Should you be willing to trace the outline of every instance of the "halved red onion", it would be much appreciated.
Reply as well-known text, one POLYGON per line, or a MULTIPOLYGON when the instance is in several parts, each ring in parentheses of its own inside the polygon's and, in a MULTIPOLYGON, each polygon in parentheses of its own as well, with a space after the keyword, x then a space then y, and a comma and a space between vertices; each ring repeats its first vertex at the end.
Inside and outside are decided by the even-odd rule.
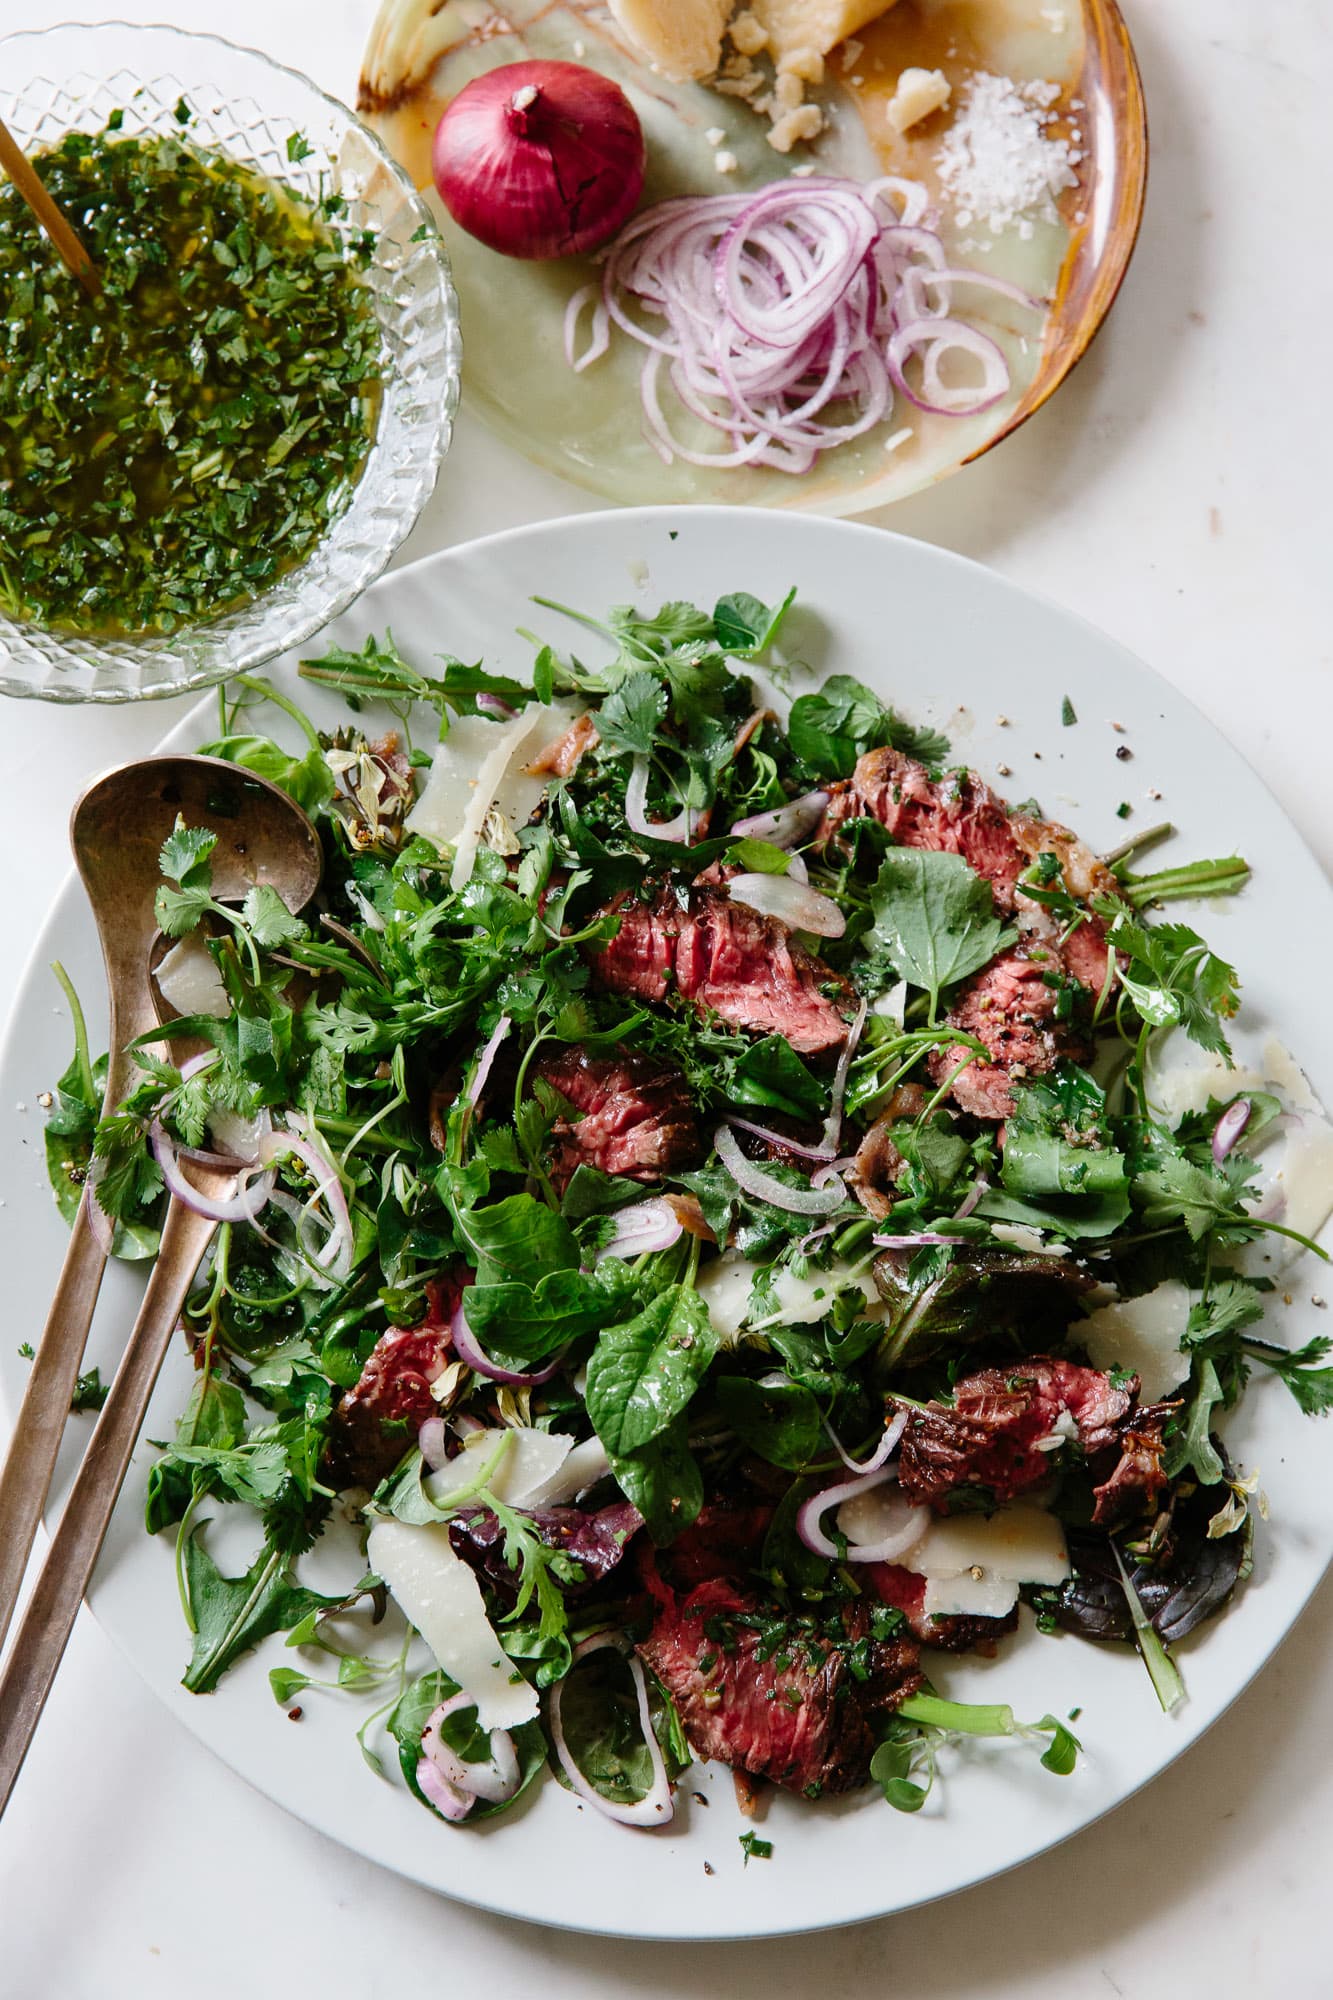
POLYGON ((1212 1137, 1212 1156, 1215 1163, 1221 1165, 1235 1145, 1244 1131, 1252 1113, 1252 1104, 1249 1099, 1240 1098, 1225 1109, 1217 1121, 1212 1137))
POLYGON ((504 1803, 515 1795, 522 1783, 520 1767, 512 1737, 503 1729, 493 1729, 489 1735, 490 1758, 484 1761, 468 1762, 458 1755, 442 1736, 441 1725, 448 1716, 464 1708, 476 1708, 473 1699, 461 1690, 448 1698, 433 1711, 423 1731, 422 1750, 449 1784, 462 1794, 470 1794, 491 1803, 504 1803))
POLYGON ((560 1365, 560 1356, 543 1369, 534 1371, 516 1371, 504 1368, 492 1360, 468 1325, 464 1308, 464 1300, 460 1299, 450 1322, 450 1338, 456 1358, 484 1378, 507 1386, 536 1386, 550 1379, 560 1365))
POLYGON ((216 1222, 253 1224, 272 1193, 275 1176, 271 1172, 254 1166, 243 1171, 231 1196, 211 1196, 201 1193, 187 1177, 180 1163, 179 1150, 157 1118, 149 1126, 149 1143, 169 1194, 198 1215, 216 1222))
POLYGON ((759 813, 735 822, 730 829, 732 836, 760 839, 783 848, 791 847, 810 836, 819 824, 830 795, 826 790, 815 790, 791 801, 783 807, 759 813))
POLYGON ((779 920, 791 928, 832 939, 841 937, 847 928, 844 914, 832 899, 787 875, 756 873, 737 874, 727 885, 730 899, 779 920))
POLYGON ((714 1134, 714 1147, 723 1165, 736 1183, 754 1198, 791 1213, 815 1216, 831 1214, 845 1200, 845 1190, 842 1186, 820 1189, 792 1188, 768 1174, 757 1164, 747 1159, 729 1126, 721 1125, 714 1134))
POLYGON ((653 1197, 617 1211, 614 1217, 614 1235, 596 1252, 596 1262, 610 1256, 630 1258, 668 1248, 677 1241, 683 1232, 683 1227, 675 1210, 664 1197, 653 1197))
POLYGON ((687 805, 669 821, 657 822, 650 820, 646 813, 646 800, 649 765, 648 757, 637 755, 632 758, 631 773, 626 789, 625 808, 626 823, 633 832, 664 841, 685 842, 689 840, 693 827, 693 814, 687 805))
POLYGON ((421 1792, 447 1820, 456 1823, 466 1820, 476 1803, 476 1794, 463 1794, 447 1780, 428 1756, 423 1755, 419 1760, 416 1769, 416 1781, 421 1792))
POLYGON ((851 1472, 863 1476, 879 1471, 886 1463, 899 1441, 907 1423, 907 1411, 903 1409, 898 1411, 888 1423, 872 1455, 864 1461, 858 1461, 847 1452, 830 1423, 826 1421, 825 1428, 839 1456, 851 1472))
POLYGON ((616 1633, 602 1632, 585 1639, 574 1649, 571 1668, 595 1651, 610 1647, 625 1656, 636 1691, 640 1725, 652 1768, 652 1785, 641 1799, 631 1804, 619 1805, 600 1795, 580 1771, 569 1748, 562 1723, 563 1680, 552 1687, 548 1699, 548 1721, 552 1743, 561 1766, 575 1793, 617 1823, 638 1827, 658 1827, 668 1825, 675 1814, 670 1784, 652 1723, 646 1681, 641 1663, 616 1633))
POLYGON ((482 1049, 475 1072, 466 1092, 466 1100, 474 1109, 479 1101, 490 1073, 497 1051, 507 1035, 512 1024, 510 1016, 506 1013, 500 1016, 495 1028, 482 1049))
POLYGON ((811 1176, 811 1187, 821 1190, 830 1186, 855 1164, 854 1155, 826 1162, 811 1176))

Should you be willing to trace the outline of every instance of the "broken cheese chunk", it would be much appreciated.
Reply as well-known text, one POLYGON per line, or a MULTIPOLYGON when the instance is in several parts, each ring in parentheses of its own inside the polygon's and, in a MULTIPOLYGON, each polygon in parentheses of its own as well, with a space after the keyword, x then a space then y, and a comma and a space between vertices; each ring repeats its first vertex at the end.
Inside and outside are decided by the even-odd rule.
POLYGON ((751 0, 750 11, 765 30, 775 66, 780 69, 785 57, 807 49, 825 57, 834 46, 887 12, 896 0, 751 0))
POLYGON ((887 105, 887 116, 890 123, 900 134, 948 103, 951 95, 951 85, 942 71, 912 67, 900 74, 894 95, 887 105))
POLYGON ((611 15, 640 52, 666 76, 680 80, 700 80, 713 76, 720 65, 723 34, 733 10, 734 0, 609 0, 611 15))

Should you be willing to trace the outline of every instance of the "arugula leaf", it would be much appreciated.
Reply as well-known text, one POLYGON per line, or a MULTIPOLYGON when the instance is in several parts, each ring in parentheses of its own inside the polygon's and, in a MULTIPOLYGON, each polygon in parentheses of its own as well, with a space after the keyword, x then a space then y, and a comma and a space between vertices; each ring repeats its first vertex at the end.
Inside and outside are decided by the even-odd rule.
POLYGON ((718 1340, 704 1303, 692 1289, 677 1284, 660 1293, 635 1319, 603 1333, 589 1362, 585 1395, 588 1413, 608 1452, 619 1459, 658 1437, 688 1405, 717 1352, 718 1340))
POLYGON ((667 692, 660 680, 651 672, 641 671, 627 676, 621 687, 604 700, 597 714, 597 728, 603 743, 613 751, 647 755, 652 752, 658 729, 666 714, 667 692))
POLYGON ((874 919, 871 936, 900 977, 929 995, 929 1019, 937 1018, 941 989, 976 972, 1017 936, 995 915, 991 885, 973 871, 960 855, 926 850, 892 849, 884 856, 871 897, 874 919))
POLYGON ((1216 1485, 1224 1476, 1225 1466, 1210 1437, 1214 1411, 1225 1402, 1223 1388, 1213 1361, 1206 1358, 1196 1363, 1192 1375, 1192 1395, 1185 1414, 1168 1446, 1165 1463, 1168 1476, 1174 1480, 1182 1471, 1189 1470, 1202 1485, 1216 1485))
POLYGON ((279 1550, 262 1549, 243 1576, 225 1578, 204 1547, 198 1526, 185 1540, 183 1551, 185 1591, 194 1628, 193 1655, 181 1685, 194 1694, 212 1693, 231 1664, 271 1634, 289 1629, 310 1612, 341 1602, 297 1584, 289 1573, 287 1557, 279 1550))

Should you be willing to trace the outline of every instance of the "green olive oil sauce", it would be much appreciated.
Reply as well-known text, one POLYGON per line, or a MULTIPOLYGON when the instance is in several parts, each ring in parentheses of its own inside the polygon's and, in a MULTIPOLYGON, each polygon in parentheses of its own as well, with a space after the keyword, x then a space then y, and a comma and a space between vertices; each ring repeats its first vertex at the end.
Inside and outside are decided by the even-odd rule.
MULTIPOLYGON (((107 637, 170 632, 246 603, 304 558, 348 500, 367 456, 378 408, 380 343, 371 294, 358 275, 371 253, 367 237, 340 242, 328 224, 342 209, 337 195, 316 204, 225 157, 194 148, 183 136, 120 136, 118 114, 101 135, 70 134, 33 163, 87 248, 102 281, 101 298, 91 300, 65 271, 13 186, 0 184, 0 607, 17 620, 107 637)), ((288 156, 303 159, 309 148, 294 136, 288 156)))

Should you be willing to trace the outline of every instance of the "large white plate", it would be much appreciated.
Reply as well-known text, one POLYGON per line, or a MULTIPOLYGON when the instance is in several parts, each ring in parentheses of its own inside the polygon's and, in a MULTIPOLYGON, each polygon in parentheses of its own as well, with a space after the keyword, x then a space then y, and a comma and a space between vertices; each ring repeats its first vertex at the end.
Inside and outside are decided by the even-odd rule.
MULTIPOLYGON (((982 1745, 949 1771, 924 1812, 904 1819, 869 1795, 815 1806, 778 1796, 767 1813, 774 1858, 744 1867, 729 1775, 710 1766, 663 1834, 630 1833, 585 1810, 552 1782, 490 1828, 457 1831, 432 1820, 399 1786, 377 1782, 360 1760, 345 1699, 310 1695, 295 1726, 268 1694, 267 1666, 294 1658, 272 1641, 204 1699, 178 1687, 187 1655, 168 1546, 143 1535, 139 1515, 151 1449, 140 1448, 91 1595, 96 1617, 173 1713, 235 1769, 292 1812, 364 1856, 467 1902, 541 1922, 624 1935, 681 1939, 769 1935, 841 1924, 909 1907, 984 1879, 1077 1832, 1160 1771, 1218 1717, 1267 1659, 1314 1589, 1333 1550, 1327 1495, 1327 1438, 1274 1382, 1258 1382, 1229 1434, 1236 1455, 1261 1469, 1272 1515, 1257 1537, 1255 1575, 1230 1612, 1180 1649, 1190 1700, 1173 1718, 1164 1717, 1133 1654, 1024 1630, 992 1663, 938 1660, 938 1681, 951 1695, 1010 1701, 1021 1718, 1078 1710, 1086 1754, 1073 1778, 1056 1780, 1013 1745, 982 1745)), ((1124 837, 1116 806, 1130 800, 1137 824, 1169 814, 1182 829, 1181 854, 1248 853, 1256 882, 1241 898, 1208 906, 1201 921, 1243 972, 1247 1019, 1259 1038, 1276 1028, 1307 1064, 1325 1101, 1333 1099, 1324 999, 1333 970, 1333 898, 1312 857, 1244 760, 1170 686, 1078 619, 933 546, 819 519, 695 508, 582 516, 489 538, 382 578, 328 634, 347 644, 390 625, 402 649, 423 661, 443 648, 522 673, 532 656, 518 625, 569 643, 572 631, 527 600, 538 593, 589 609, 746 589, 770 600, 797 583, 804 608, 789 628, 792 646, 820 671, 854 671, 908 711, 948 727, 959 752, 1019 799, 1030 792, 1102 847, 1124 837), (1080 720, 1060 726, 1066 694, 1080 720)), ((46 967, 58 956, 90 1000, 101 986, 95 939, 76 884, 60 895, 23 986, 0 1062, 0 1157, 5 1161, 0 1249, 9 1302, 0 1354, 0 1391, 12 1412, 23 1381, 16 1345, 41 1325, 65 1236, 44 1184, 37 1095, 66 1065, 70 1028, 46 967)), ((94 1335, 93 1358, 113 1362, 137 1293, 131 1273, 112 1271, 94 1335)), ((1308 1258, 1285 1282, 1293 1303, 1274 1306, 1278 1334, 1295 1344, 1325 1322, 1309 1299, 1321 1286, 1308 1258)), ((189 1363, 173 1355, 147 1424, 147 1437, 165 1436, 188 1391, 189 1363)), ((173 733, 173 748, 199 744, 216 728, 211 701, 173 733)), ((207 1867, 207 1829, 181 1830, 207 1867)))

